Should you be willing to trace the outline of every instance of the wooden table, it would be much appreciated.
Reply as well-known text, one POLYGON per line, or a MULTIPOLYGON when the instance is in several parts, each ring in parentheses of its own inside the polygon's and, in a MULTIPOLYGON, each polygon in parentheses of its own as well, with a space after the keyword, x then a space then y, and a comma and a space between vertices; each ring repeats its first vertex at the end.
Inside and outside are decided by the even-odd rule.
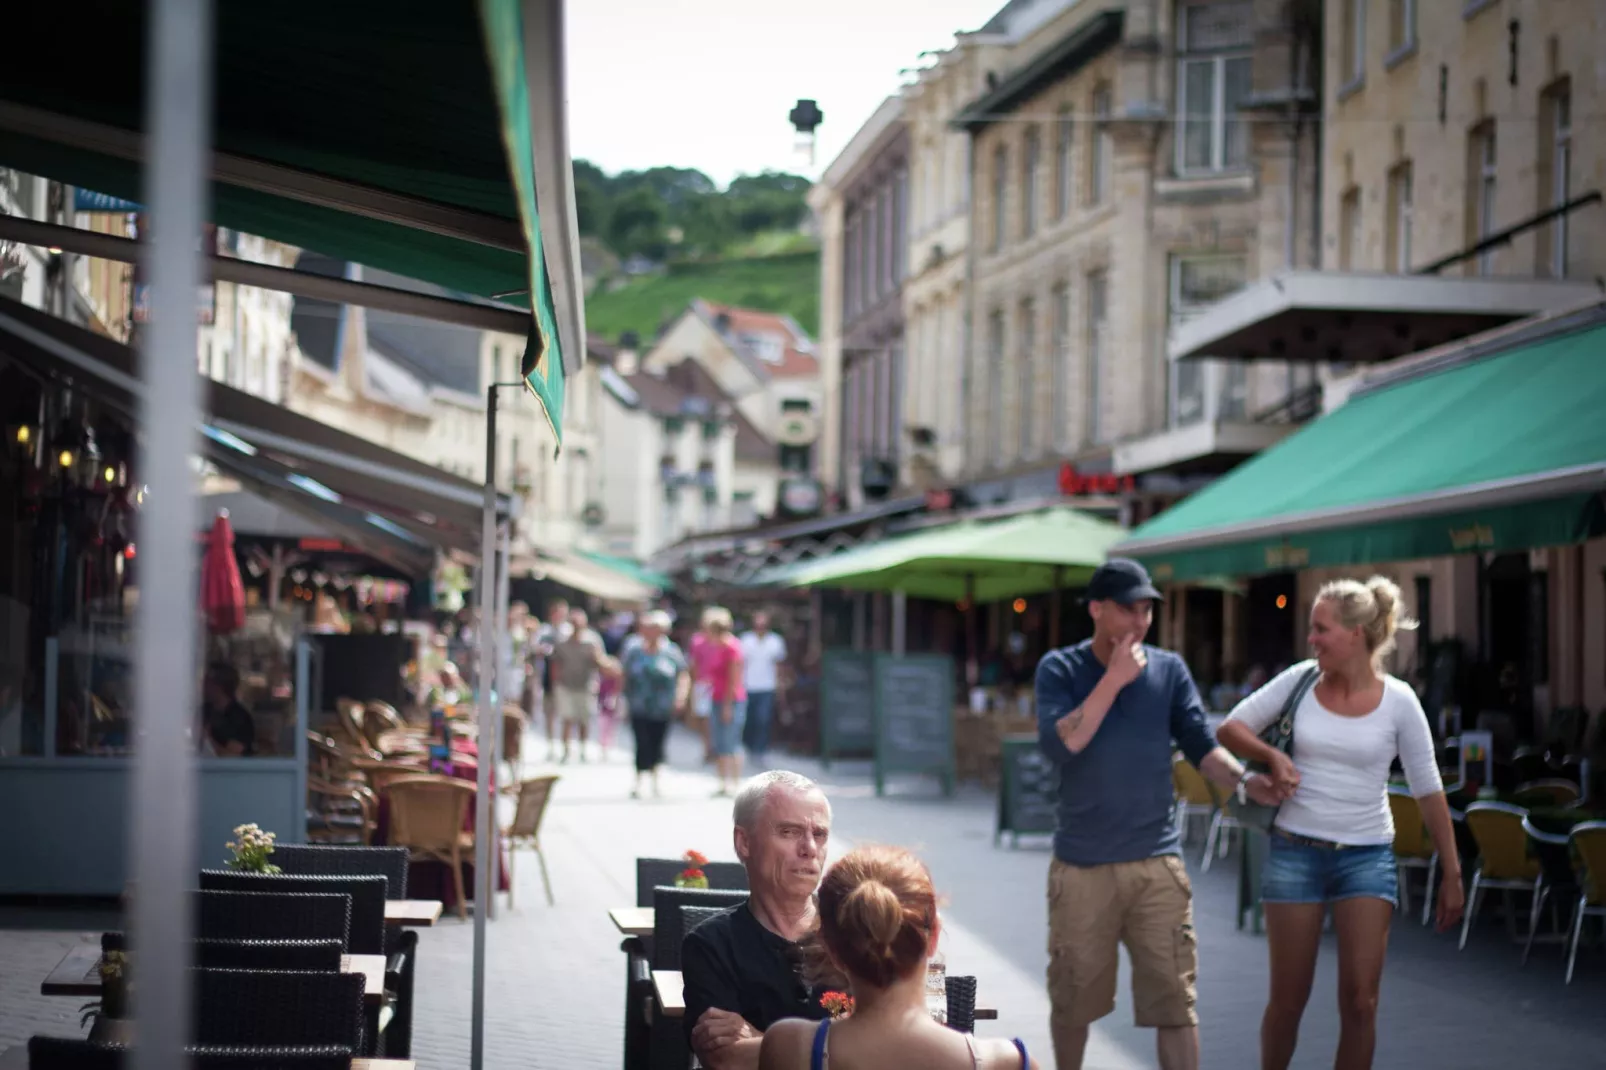
MULTIPOLYGON (((665 1017, 678 1019, 684 1016, 685 1010, 682 973, 678 971, 664 970, 653 970, 652 975, 658 1008, 665 1017)), ((973 1013, 976 1021, 995 1020, 999 1017, 996 1008, 985 1008, 978 1005, 973 1013)))
MULTIPOLYGON (((41 985, 41 994, 47 996, 99 997, 102 993, 102 982, 98 968, 102 951, 97 944, 82 944, 70 950, 41 985)), ((386 960, 384 955, 342 955, 340 972, 361 974, 365 977, 364 1000, 366 1005, 377 1006, 384 1004, 386 960)))
POLYGON ((623 935, 639 937, 650 936, 654 933, 655 921, 654 908, 646 907, 610 908, 608 917, 623 935))
POLYGON ((442 917, 443 903, 438 900, 387 900, 385 904, 385 924, 409 927, 431 927, 442 917))

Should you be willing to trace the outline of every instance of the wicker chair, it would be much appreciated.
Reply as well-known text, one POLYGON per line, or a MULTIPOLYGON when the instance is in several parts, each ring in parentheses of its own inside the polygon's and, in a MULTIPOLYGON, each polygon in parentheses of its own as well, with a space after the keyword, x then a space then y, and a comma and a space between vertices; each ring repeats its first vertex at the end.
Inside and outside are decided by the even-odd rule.
MULTIPOLYGON (((186 1048, 191 1070, 350 1070, 353 1049, 343 1046, 279 1047, 191 1046, 186 1048)), ((79 1038, 35 1036, 28 1041, 28 1067, 32 1070, 119 1070, 130 1065, 129 1048, 121 1045, 103 1044, 79 1038)))
POLYGON ((276 845, 271 859, 286 874, 300 876, 384 876, 387 880, 387 896, 391 899, 407 898, 408 854, 405 848, 388 846, 362 847, 343 845, 276 845))
MULTIPOLYGON (((636 906, 649 907, 654 905, 654 888, 672 886, 676 877, 689 865, 684 859, 638 858, 636 862, 637 894, 636 906)), ((749 887, 746 870, 739 862, 710 862, 701 867, 708 880, 710 889, 747 891, 749 887)))
POLYGON ((326 780, 309 772, 308 785, 307 836, 313 843, 340 843, 366 846, 371 843, 376 827, 378 803, 377 797, 368 786, 355 783, 338 783, 326 780))
POLYGON ((963 1033, 974 1033, 977 986, 977 978, 973 976, 946 976, 947 1018, 948 1027, 963 1033))
MULTIPOLYGON (((194 965, 204 968, 315 972, 340 972, 344 950, 343 941, 331 938, 316 940, 249 940, 201 938, 192 941, 194 965)), ((101 944, 103 953, 127 950, 125 933, 117 932, 102 933, 101 944)))
POLYGON ((337 939, 344 949, 349 942, 352 908, 351 896, 320 891, 283 894, 253 891, 205 890, 193 893, 197 912, 196 935, 203 939, 246 940, 337 939))
POLYGON ((463 878, 463 864, 474 859, 475 834, 465 829, 470 808, 475 798, 475 786, 455 778, 431 775, 405 777, 392 781, 385 790, 390 802, 390 842, 408 850, 410 859, 443 862, 450 868, 457 898, 456 907, 460 919, 466 920, 467 895, 463 878))
POLYGON ((356 974, 196 968, 190 971, 195 1006, 194 1023, 197 1044, 222 1046, 325 1045, 364 1051, 364 976, 356 974))
POLYGON ((200 884, 202 891, 235 891, 272 893, 307 892, 323 892, 349 895, 351 908, 347 949, 352 954, 384 954, 386 950, 385 911, 388 880, 381 876, 301 876, 246 873, 229 870, 201 870, 200 884))
POLYGON ((517 780, 522 766, 522 741, 528 722, 527 716, 519 706, 506 702, 502 707, 502 761, 508 764, 510 779, 517 780))
MULTIPOLYGON (((739 904, 747 898, 746 891, 661 887, 654 891, 654 931, 651 952, 652 968, 656 970, 676 970, 680 968, 682 942, 687 929, 686 908, 708 908, 717 913, 739 904)), ((699 924, 706 919, 706 915, 698 919, 699 924)))
POLYGON ((513 822, 501 832, 508 845, 508 906, 513 907, 517 879, 513 869, 519 848, 526 847, 533 849, 537 857, 549 906, 556 905, 540 841, 540 829, 552 790, 559 777, 554 774, 523 781, 516 786, 517 804, 513 822))
MULTIPOLYGON (((681 951, 684 935, 741 900, 728 891, 660 888, 657 893, 653 947, 661 949, 652 965, 652 969, 677 970, 681 968, 681 951), (729 899, 727 903, 717 902, 722 897, 729 899)), ((644 1029, 653 1070, 681 1070, 691 1062, 685 1022, 647 1011, 655 999, 651 970, 643 970, 631 989, 631 1003, 637 1016, 645 1016, 645 1021, 639 1024, 627 1017, 627 1045, 632 1024, 644 1029)))

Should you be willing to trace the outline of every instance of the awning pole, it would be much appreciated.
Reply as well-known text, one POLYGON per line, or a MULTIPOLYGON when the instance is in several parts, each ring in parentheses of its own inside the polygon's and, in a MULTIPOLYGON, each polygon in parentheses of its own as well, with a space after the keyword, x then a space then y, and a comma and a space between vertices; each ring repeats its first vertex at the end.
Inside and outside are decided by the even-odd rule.
POLYGON ((1050 614, 1048 644, 1051 650, 1059 648, 1060 642, 1062 607, 1063 566, 1055 564, 1052 575, 1052 589, 1050 601, 1050 614))
MULTIPOLYGON (((500 769, 504 751, 505 720, 501 711, 509 701, 518 702, 518 695, 510 696, 512 639, 509 622, 511 529, 512 520, 502 520, 499 536, 499 554, 494 575, 497 581, 495 618, 497 631, 496 684, 497 705, 495 721, 496 729, 492 735, 493 748, 491 765, 493 772, 500 769)), ((499 867, 501 853, 499 821, 493 820, 492 858, 499 867)), ((491 896, 487 901, 487 913, 490 918, 495 918, 494 883, 491 896)), ((496 816, 493 796, 492 817, 496 816)))
POLYGON ((192 905, 188 892, 196 876, 196 781, 190 728, 197 704, 197 565, 193 534, 195 511, 189 459, 199 451, 200 383, 194 364, 198 333, 195 301, 201 279, 198 251, 208 194, 206 178, 212 95, 212 6, 207 0, 152 0, 146 71, 147 127, 152 145, 143 180, 152 226, 143 264, 151 287, 151 322, 140 330, 146 391, 140 411, 143 451, 139 459, 140 481, 150 487, 152 505, 140 511, 137 525, 141 576, 137 623, 133 724, 137 727, 131 791, 127 800, 130 828, 127 855, 133 880, 130 926, 137 1044, 131 1056, 135 1070, 163 1070, 184 1064, 182 1049, 192 1035, 189 967, 192 905))
POLYGON ((479 653, 476 677, 479 694, 479 717, 475 838, 475 889, 471 995, 471 1070, 483 1070, 485 1011, 484 1002, 486 927, 492 887, 492 807, 490 775, 495 752, 496 711, 492 685, 496 653, 493 586, 496 582, 496 520, 497 384, 491 383, 487 390, 487 430, 479 598, 479 653))

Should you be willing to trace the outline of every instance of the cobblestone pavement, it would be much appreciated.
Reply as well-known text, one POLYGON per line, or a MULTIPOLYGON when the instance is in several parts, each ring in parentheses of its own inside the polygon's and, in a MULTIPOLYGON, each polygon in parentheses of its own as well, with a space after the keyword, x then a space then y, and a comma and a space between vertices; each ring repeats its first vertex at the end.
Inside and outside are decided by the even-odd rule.
MULTIPOLYGON (((621 1058, 623 960, 606 908, 632 903, 636 856, 672 856, 694 847, 717 859, 731 858, 729 801, 711 798, 712 783, 690 738, 677 736, 661 799, 630 800, 628 756, 551 768, 563 775, 546 822, 545 847, 556 905, 547 905, 534 857, 518 857, 513 907, 501 896, 488 934, 486 1064, 487 1068, 615 1067, 621 1058)), ((1047 1029, 1044 887, 1049 854, 1044 839, 994 847, 992 793, 969 787, 948 800, 919 780, 891 782, 886 798, 875 797, 865 764, 834 764, 828 772, 801 758, 778 762, 820 779, 835 805, 836 851, 854 842, 902 843, 923 853, 945 898, 945 951, 951 969, 979 976, 979 1000, 1000 1010, 1000 1021, 981 1025, 983 1034, 1022 1036, 1046 1070, 1053 1063, 1047 1029)), ((1606 1066, 1606 954, 1597 946, 1581 952, 1578 978, 1564 987, 1559 947, 1539 947, 1526 970, 1518 968, 1520 949, 1507 939, 1493 901, 1465 953, 1453 941, 1405 920, 1396 926, 1384 988, 1376 1066, 1381 1070, 1442 1066, 1473 1070, 1545 1065, 1606 1066)), ((1239 1070, 1257 1065, 1255 1038, 1265 994, 1264 938, 1236 931, 1232 914, 1235 865, 1231 859, 1195 876, 1204 1068, 1239 1070)), ((78 1000, 40 997, 37 985, 70 946, 112 924, 105 918, 25 916, 26 930, 14 929, 13 911, 0 916, 0 1050, 36 1032, 76 1033, 78 1000)), ((415 1054, 421 1068, 447 1070, 468 1065, 472 926, 449 914, 437 927, 421 931, 415 1054)), ((1124 972, 1118 1011, 1095 1028, 1087 1070, 1132 1070, 1155 1066, 1151 1035, 1133 1028, 1124 972)), ((1295 1067, 1329 1067, 1337 1036, 1334 960, 1329 943, 1324 954, 1295 1067)), ((540 748, 528 746, 526 776, 545 769, 540 748)), ((1190 867, 1198 871, 1198 850, 1190 848, 1190 867)))

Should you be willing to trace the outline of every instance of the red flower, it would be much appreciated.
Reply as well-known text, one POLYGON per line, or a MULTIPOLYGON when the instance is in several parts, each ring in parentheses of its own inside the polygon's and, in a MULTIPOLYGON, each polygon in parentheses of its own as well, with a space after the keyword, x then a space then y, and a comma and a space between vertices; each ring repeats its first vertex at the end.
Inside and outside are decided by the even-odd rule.
POLYGON ((688 881, 705 879, 705 874, 703 870, 691 866, 680 874, 681 878, 688 881))
POLYGON ((689 850, 684 854, 684 859, 693 867, 701 867, 706 865, 709 860, 706 856, 695 850, 689 850))
POLYGON ((827 1010, 833 1019, 848 1016, 853 1012, 855 1004, 853 996, 837 991, 827 991, 820 996, 820 1004, 823 1009, 827 1010))

